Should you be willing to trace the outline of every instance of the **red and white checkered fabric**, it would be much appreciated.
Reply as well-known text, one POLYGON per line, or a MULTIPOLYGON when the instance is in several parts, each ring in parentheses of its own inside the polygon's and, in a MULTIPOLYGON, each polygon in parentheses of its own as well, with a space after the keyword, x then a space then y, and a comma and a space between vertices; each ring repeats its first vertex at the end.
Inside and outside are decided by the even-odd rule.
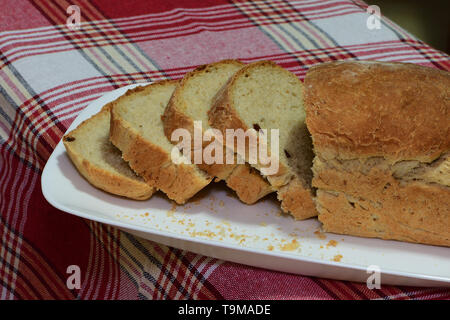
POLYGON ((250 2, 217 0, 112 1, 108 0, 2 0, 0 15, 0 299, 238 299, 407 299, 450 298, 450 290, 383 286, 381 290, 370 290, 360 284, 279 273, 221 261, 150 242, 101 224, 81 219, 54 209, 44 199, 41 191, 40 176, 47 159, 69 125, 86 105, 106 92, 128 84, 180 77, 198 65, 226 58, 237 58, 245 62, 270 59, 293 72, 302 79, 307 69, 314 64, 339 59, 364 59, 388 61, 405 61, 446 70, 450 69, 450 56, 432 48, 383 17, 380 29, 369 30, 366 26, 368 16, 365 3, 357 0, 254 1, 250 2), (81 290, 69 290, 66 286, 66 267, 77 264, 83 271, 81 290), (79 5, 82 23, 80 30, 70 30, 66 25, 69 5, 79 5))

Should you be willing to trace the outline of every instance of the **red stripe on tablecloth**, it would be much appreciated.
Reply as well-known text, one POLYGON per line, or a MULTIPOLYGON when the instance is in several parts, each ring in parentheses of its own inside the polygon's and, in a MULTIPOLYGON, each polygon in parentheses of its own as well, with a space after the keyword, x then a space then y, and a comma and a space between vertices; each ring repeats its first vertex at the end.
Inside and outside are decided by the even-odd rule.
POLYGON ((94 261, 96 253, 95 248, 95 238, 92 231, 92 224, 95 222, 89 221, 85 221, 87 227, 89 231, 88 235, 89 239, 89 254, 88 258, 87 267, 84 273, 85 275, 82 280, 82 285, 80 290, 78 294, 80 298, 87 299, 86 295, 86 291, 90 290, 90 288, 93 284, 92 280, 95 275, 95 271, 93 273, 94 261))
MULTIPOLYGON (((146 27, 151 27, 152 23, 145 20, 146 18, 139 18, 140 16, 133 17, 129 23, 125 23, 115 19, 105 20, 105 16, 97 15, 93 18, 104 20, 94 22, 96 23, 88 22, 82 24, 83 30, 88 31, 95 30, 99 27, 102 27, 102 32, 106 33, 111 28, 115 28, 119 27, 123 30, 125 30, 129 27, 133 27, 144 22, 147 24, 146 27), (135 20, 137 20, 144 20, 141 22, 135 20)), ((7 44, 11 41, 20 40, 27 40, 39 37, 40 36, 46 36, 53 35, 57 38, 63 38, 59 30, 50 27, 46 30, 34 29, 39 32, 30 31, 19 33, 15 38, 7 33, 3 37, 8 39, 1 41, 2 36, 0 36, 0 45, 4 43, 7 44), (29 34, 29 36, 25 36, 25 34, 29 34)), ((290 18, 298 18, 291 21, 293 22, 310 19, 298 14, 299 7, 293 7, 291 4, 287 3, 283 4, 291 8, 283 10, 284 16, 290 18), (297 20, 300 16, 303 20, 297 20)), ((242 16, 230 5, 228 13, 234 13, 234 15, 231 14, 225 15, 225 17, 242 16)), ((167 17, 161 17, 161 20, 165 22, 170 21, 170 23, 181 22, 168 15, 167 17)), ((207 11, 198 16, 200 17, 207 18, 211 17, 210 11, 207 11)), ((210 18, 220 19, 224 17, 224 15, 217 15, 210 18)), ((181 18, 190 17, 187 12, 185 17, 182 10, 181 14, 181 18)), ((325 13, 334 12, 341 10, 344 8, 340 8, 330 11, 325 13)), ((71 33, 75 35, 78 33, 68 31, 70 36, 71 33)), ((156 30, 160 29, 156 22, 156 30)), ((347 8, 354 8, 354 6, 348 6, 347 8)), ((100 33, 101 35, 101 32, 97 31, 93 34, 100 33)), ((284 6, 280 6, 281 11, 284 6)), ((89 6, 89 2, 85 4, 89 6)), ((18 47, 16 43, 14 47, 18 47)), ((147 19, 152 19, 149 16, 147 19)), ((259 9, 252 9, 257 11, 259 9)), ((82 10, 83 13, 86 10, 82 10)), ((40 40, 36 40, 37 43, 40 40)))
POLYGON ((93 258, 92 263, 93 265, 91 277, 89 281, 89 285, 88 290, 86 294, 83 298, 89 300, 96 299, 95 291, 98 287, 102 285, 102 280, 100 272, 104 271, 103 270, 100 265, 100 260, 102 260, 100 256, 102 251, 99 244, 98 237, 98 231, 100 224, 94 221, 90 221, 89 224, 92 235, 93 248, 92 257, 93 258))
MULTIPOLYGON (((112 24, 109 25, 114 29, 108 31, 104 29, 106 28, 101 28, 96 25, 96 30, 107 39, 110 45, 115 44, 113 36, 115 34, 128 41, 127 45, 120 47, 115 48, 124 55, 127 53, 132 56, 135 60, 143 66, 143 68, 151 70, 153 68, 151 62, 150 64, 139 57, 139 55, 131 48, 136 45, 134 44, 126 38, 126 36, 112 24)), ((107 20, 105 16, 104 16, 93 6, 89 2, 85 2, 86 6, 88 10, 89 15, 86 15, 87 20, 107 20)), ((75 4, 82 5, 78 1, 74 1, 75 4)), ((83 14, 87 11, 83 10, 83 14)), ((64 7, 61 9, 64 10, 64 7)))
POLYGON ((39 251, 27 241, 25 239, 22 249, 22 251, 25 255, 24 259, 31 261, 30 269, 36 274, 41 274, 43 283, 47 283, 53 287, 53 291, 55 294, 55 298, 62 297, 69 299, 73 298, 72 294, 65 285, 65 280, 55 268, 55 267, 50 264, 48 260, 44 260, 45 258, 40 251, 39 251))
MULTIPOLYGON (((20 262, 18 273, 21 278, 34 293, 38 295, 40 299, 45 298, 55 298, 60 297, 71 298, 72 296, 65 286, 61 285, 64 281, 56 270, 45 260, 41 253, 34 248, 27 240, 22 238, 21 254, 18 258, 20 262), (45 292, 35 290, 39 287, 45 288, 45 292)), ((13 229, 8 232, 14 233, 13 229)))
POLYGON ((116 289, 119 283, 119 274, 116 267, 117 265, 117 261, 115 255, 114 256, 115 250, 115 242, 112 233, 118 230, 109 226, 102 225, 102 229, 104 234, 107 241, 105 245, 105 251, 108 257, 108 272, 109 280, 106 284, 106 289, 108 293, 107 298, 109 299, 113 299, 116 291, 116 289))
MULTIPOLYGON (((317 32, 321 34, 320 40, 322 36, 326 38, 328 42, 332 43, 333 44, 337 47, 341 49, 343 49, 342 55, 338 55, 337 59, 340 59, 355 58, 354 54, 350 51, 346 49, 342 46, 337 43, 326 31, 321 28, 316 24, 312 23, 310 18, 301 11, 300 11, 298 7, 293 6, 290 2, 287 2, 287 5, 294 10, 296 14, 300 15, 311 24, 311 27, 315 29, 317 32)), ((325 43, 325 48, 329 48, 329 45, 325 43)), ((348 12, 345 14, 349 14, 348 12)))
MULTIPOLYGON (((41 54, 68 51, 73 49, 68 43, 58 44, 60 45, 54 44, 37 46, 32 50, 47 49, 54 49, 52 50, 40 51, 31 53, 29 49, 21 49, 16 43, 13 47, 15 52, 14 53, 3 50, 9 57, 9 63, 11 63, 22 58, 41 54), (65 49, 56 50, 55 48, 66 47, 65 49), (24 54, 17 56, 17 53, 25 52, 24 54)), ((69 37, 73 40, 69 43, 76 44, 78 48, 84 49, 96 47, 99 43, 98 40, 95 44, 91 38, 87 40, 76 32, 66 31, 64 35, 59 32, 55 35, 59 38, 63 39, 69 37)), ((131 33, 126 35, 135 41, 147 41, 153 39, 160 39, 153 36, 160 34, 164 38, 176 37, 191 34, 198 32, 179 33, 175 32, 169 37, 170 28, 161 30, 159 28, 152 31, 147 32, 148 35, 135 36, 131 33)), ((106 33, 99 29, 100 39, 103 39, 104 45, 114 43, 110 40, 120 40, 114 42, 115 45, 122 44, 128 44, 129 40, 124 40, 124 36, 117 32, 116 35, 106 33)), ((269 26, 273 21, 273 16, 267 16, 267 12, 261 11, 251 15, 252 17, 257 19, 261 16, 266 18, 269 21, 263 21, 257 20, 259 26, 269 26)), ((249 21, 245 21, 244 24, 229 23, 230 26, 235 25, 231 28, 221 28, 225 30, 233 30, 251 26, 253 24, 249 21)), ((288 18, 297 18, 301 15, 296 14, 289 17, 283 14, 287 22, 294 22, 311 19, 313 18, 291 19, 288 18)), ((183 26, 180 31, 187 31, 192 30, 200 25, 194 26, 191 24, 189 27, 183 26)), ((215 25, 211 30, 222 30, 215 25)), ((207 26, 203 26, 200 30, 207 30, 207 26)), ((54 12, 53 8, 47 7, 49 11, 54 12)), ((311 31, 307 25, 302 24, 301 26, 306 27, 311 31)), ((259 7, 254 10, 261 10, 259 7)), ((280 14, 276 16, 280 19, 280 14)), ((315 40, 321 39, 319 36, 315 40)), ((345 13, 339 13, 340 16, 345 13)), ((5 65, 9 64, 5 61, 5 65)))
POLYGON ((182 281, 180 278, 180 273, 184 267, 182 259, 178 259, 175 253, 178 249, 172 248, 170 246, 168 252, 167 250, 166 258, 163 263, 164 266, 167 266, 167 271, 168 275, 165 275, 162 280, 164 279, 163 286, 168 294, 168 299, 174 299, 177 293, 180 292, 181 298, 188 298, 189 295, 185 288, 181 285, 182 281), (174 277, 174 281, 170 281, 170 277, 174 277))
MULTIPOLYGON (((24 171, 23 163, 15 159, 13 154, 8 152, 3 143, 0 147, 2 155, 7 152, 9 155, 9 162, 6 166, 7 159, 0 164, 2 166, 0 171, 1 175, 0 186, 2 186, 1 193, 3 200, 0 207, 0 211, 2 214, 4 226, 2 229, 2 240, 6 244, 10 243, 10 250, 17 254, 7 254, 3 255, 4 262, 0 267, 0 274, 3 274, 3 279, 7 286, 13 288, 16 276, 15 272, 6 272, 7 264, 16 268, 19 262, 17 257, 20 253, 21 248, 19 235, 22 233, 23 222, 26 218, 26 209, 23 212, 15 210, 18 204, 20 209, 21 203, 25 201, 26 197, 24 197, 25 193, 16 192, 21 189, 24 183, 27 185, 30 184, 30 189, 33 189, 35 179, 25 179, 26 167, 24 171), (11 181, 13 169, 16 177, 11 181), (19 216, 17 212, 23 213, 19 216), (9 230, 5 231, 7 225, 9 230), (16 230, 16 232, 11 232, 11 230, 16 230), (8 190, 6 191, 7 186, 8 190)), ((0 299, 12 299, 11 292, 8 298, 5 291, 0 294, 0 299)), ((27 148, 24 152, 28 153, 27 148)))
POLYGON ((360 286, 351 282, 342 282, 341 284, 341 288, 342 287, 349 291, 349 292, 353 297, 353 299, 368 299, 369 297, 362 291, 357 287, 360 286))
MULTIPOLYGON (((24 133, 24 129, 26 133, 28 128, 31 133, 34 127, 29 118, 24 113, 19 107, 15 113, 15 119, 11 128, 9 136, 5 143, 10 146, 12 150, 16 152, 20 156, 20 150, 25 149, 25 156, 20 158, 26 159, 35 169, 39 167, 35 157, 37 153, 34 153, 29 156, 27 145, 35 145, 28 142, 20 143, 27 140, 23 139, 24 133), (25 129, 22 125, 22 123, 26 125, 25 129)), ((52 111, 47 108, 46 105, 41 102, 40 101, 40 105, 42 109, 42 113, 45 113, 48 117, 52 117, 52 111)), ((51 130, 64 130, 57 121, 54 126, 52 126, 51 130)), ((50 151, 47 146, 48 146, 47 141, 41 139, 44 148, 50 151)), ((4 80, 13 88, 14 84, 8 80, 4 80)), ((35 95, 36 100, 42 101, 39 97, 39 95, 35 95)), ((30 150, 36 150, 33 146, 30 150)), ((33 139, 37 136, 33 135, 33 139)))
MULTIPOLYGON (((0 256, 0 279, 2 279, 3 285, 2 283, 3 288, 8 287, 8 291, 13 292, 14 296, 18 296, 22 298, 28 298, 32 297, 41 298, 40 294, 34 288, 30 283, 26 277, 23 277, 23 274, 18 270, 5 261, 4 257, 6 254, 2 255, 4 256, 0 256), (10 273, 17 273, 17 277, 23 281, 23 286, 21 281, 17 281, 14 285, 14 289, 10 286, 5 276, 10 273)), ((5 234, 3 230, 7 228, 0 216, 0 239, 4 240, 5 234)), ((6 241, 1 241, 0 250, 4 252, 11 250, 8 245, 6 241)), ((15 251, 9 254, 15 254, 15 251)), ((20 259, 20 255, 18 258, 20 259)), ((11 231, 7 230, 9 232, 11 231)))
MULTIPOLYGON (((197 282, 199 282, 201 278, 197 277, 196 278, 190 287, 195 288, 194 294, 200 299, 219 299, 219 300, 223 299, 223 295, 214 287, 208 279, 202 279, 202 288, 205 288, 209 291, 200 290, 197 282)), ((217 268, 218 264, 217 263, 217 259, 207 257, 204 258, 206 259, 199 259, 198 264, 204 263, 203 260, 207 261, 201 273, 201 274, 205 273, 209 273, 215 270, 209 270, 213 268, 217 268)))
POLYGON ((99 234, 101 226, 98 222, 91 222, 91 231, 93 234, 94 245, 93 262, 94 267, 92 271, 92 277, 90 282, 91 284, 89 289, 84 298, 89 300, 96 299, 102 295, 98 295, 98 290, 102 288, 104 282, 102 277, 104 269, 103 262, 104 262, 103 255, 103 251, 101 248, 99 238, 99 234))
MULTIPOLYGON (((200 277, 188 277, 185 282, 185 286, 189 293, 190 291, 191 293, 193 298, 195 299, 199 292, 201 288, 199 285, 200 281, 200 277)), ((203 256, 199 257, 197 257, 194 265, 193 265, 195 269, 196 270, 201 273, 204 273, 204 270, 199 270, 200 266, 207 260, 207 257, 203 256)), ((192 263, 192 260, 190 260, 190 263, 192 263)))
MULTIPOLYGON (((43 4, 47 3, 53 7, 52 3, 49 3, 45 2, 41 3, 40 1, 35 0, 33 3, 37 9, 41 12, 43 16, 47 18, 51 23, 55 24, 57 20, 54 19, 55 15, 51 15, 52 11, 53 13, 53 8, 48 8, 43 4), (43 8, 49 9, 47 10, 43 10, 43 8)), ((73 43, 72 39, 67 34, 69 33, 65 31, 65 30, 61 28, 60 30, 61 32, 64 36, 75 48, 76 49, 82 49, 75 43, 73 43)), ((108 64, 107 64, 102 60, 104 59, 100 59, 98 67, 108 68, 108 64)), ((108 78, 108 75, 104 73, 104 77, 108 78)), ((87 50, 91 53, 96 50, 87 50)), ((94 46, 90 46, 89 48, 94 48, 94 46)), ((83 49, 79 51, 83 52, 83 49)))
POLYGON ((348 294, 345 290, 341 290, 336 284, 334 280, 324 279, 316 279, 325 286, 327 287, 327 289, 335 295, 337 299, 346 299, 344 300, 350 299, 353 297, 352 296, 348 294))
POLYGON ((172 283, 176 288, 177 290, 181 288, 182 292, 184 288, 181 287, 176 278, 173 280, 169 278, 174 275, 171 273, 171 269, 174 269, 171 263, 173 255, 172 252, 172 248, 168 247, 168 249, 162 261, 161 271, 157 280, 158 283, 161 283, 161 285, 167 295, 167 297, 162 296, 158 291, 155 291, 153 297, 155 299, 173 299, 170 291, 172 287, 172 283))

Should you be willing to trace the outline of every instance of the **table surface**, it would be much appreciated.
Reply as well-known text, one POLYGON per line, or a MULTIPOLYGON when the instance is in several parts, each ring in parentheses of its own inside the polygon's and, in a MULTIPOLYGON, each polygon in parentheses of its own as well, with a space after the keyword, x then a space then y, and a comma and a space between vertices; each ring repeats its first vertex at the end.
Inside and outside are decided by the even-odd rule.
POLYGON ((0 299, 319 299, 442 299, 450 297, 450 290, 442 288, 417 288, 384 286, 380 289, 370 290, 362 284, 286 274, 241 265, 194 254, 138 238, 109 226, 78 218, 54 209, 43 198, 40 183, 42 170, 53 149, 77 114, 90 102, 107 92, 128 84, 180 77, 197 66, 222 59, 237 58, 246 63, 269 58, 303 79, 309 66, 327 61, 353 59, 409 62, 450 71, 450 56, 430 47, 384 17, 378 27, 367 11, 367 4, 359 0, 323 1, 312 0, 298 1, 185 1, 169 0, 154 2, 133 0, 129 1, 90 0, 73 2, 79 4, 81 23, 79 30, 72 30, 67 24, 73 17, 66 1, 25 0, 17 1, 7 0, 0 12, 0 299), (68 289, 67 280, 72 273, 70 266, 79 266, 81 273, 80 289, 68 289))

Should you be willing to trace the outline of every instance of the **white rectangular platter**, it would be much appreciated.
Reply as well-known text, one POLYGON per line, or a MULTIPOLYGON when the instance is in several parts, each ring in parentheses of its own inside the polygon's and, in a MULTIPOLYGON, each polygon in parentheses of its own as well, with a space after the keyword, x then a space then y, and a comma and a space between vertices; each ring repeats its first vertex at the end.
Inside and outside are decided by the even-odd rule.
MULTIPOLYGON (((141 237, 174 247, 221 259, 284 272, 344 280, 366 282, 368 277, 367 266, 378 266, 381 270, 381 285, 450 286, 450 248, 322 233, 318 220, 297 221, 281 212, 275 197, 269 197, 252 206, 242 204, 221 184, 211 184, 183 206, 177 206, 159 193, 146 201, 134 201, 114 196, 96 189, 80 176, 68 157, 61 141, 48 160, 42 175, 42 190, 47 201, 55 207, 65 212, 120 228, 141 237)), ((93 102, 77 117, 68 130, 74 129, 77 125, 97 112, 107 103, 117 98, 133 85, 114 90, 93 102)))

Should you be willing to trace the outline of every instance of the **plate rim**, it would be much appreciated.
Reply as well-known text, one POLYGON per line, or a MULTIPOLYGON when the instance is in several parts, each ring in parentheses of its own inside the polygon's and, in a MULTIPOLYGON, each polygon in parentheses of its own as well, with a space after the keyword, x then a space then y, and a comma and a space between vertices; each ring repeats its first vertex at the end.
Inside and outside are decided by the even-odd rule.
MULTIPOLYGON (((101 100, 116 96, 120 91, 124 91, 122 95, 128 90, 137 86, 150 84, 153 82, 146 82, 127 85, 121 87, 105 93, 89 103, 75 118, 62 136, 45 164, 41 177, 41 190, 46 201, 58 210, 86 219, 102 223, 119 228, 127 229, 161 237, 171 238, 179 241, 183 241, 211 247, 211 246, 224 249, 244 252, 272 258, 279 258, 321 265, 339 269, 349 269, 360 272, 365 272, 368 270, 364 266, 340 262, 323 260, 316 258, 275 251, 269 251, 258 248, 252 248, 229 243, 213 239, 204 239, 200 237, 193 237, 168 231, 161 230, 147 226, 141 226, 129 222, 105 218, 87 213, 68 207, 52 197, 47 187, 47 183, 49 172, 49 164, 57 160, 55 158, 62 147, 62 137, 85 119, 79 120, 86 114, 90 116, 94 115, 89 110, 90 105, 98 103, 101 100)), ((382 268, 381 274, 441 283, 450 285, 450 277, 423 274, 392 269, 382 268)), ((244 264, 246 262, 237 262, 244 264)), ((106 102, 101 104, 104 106, 106 102)))

